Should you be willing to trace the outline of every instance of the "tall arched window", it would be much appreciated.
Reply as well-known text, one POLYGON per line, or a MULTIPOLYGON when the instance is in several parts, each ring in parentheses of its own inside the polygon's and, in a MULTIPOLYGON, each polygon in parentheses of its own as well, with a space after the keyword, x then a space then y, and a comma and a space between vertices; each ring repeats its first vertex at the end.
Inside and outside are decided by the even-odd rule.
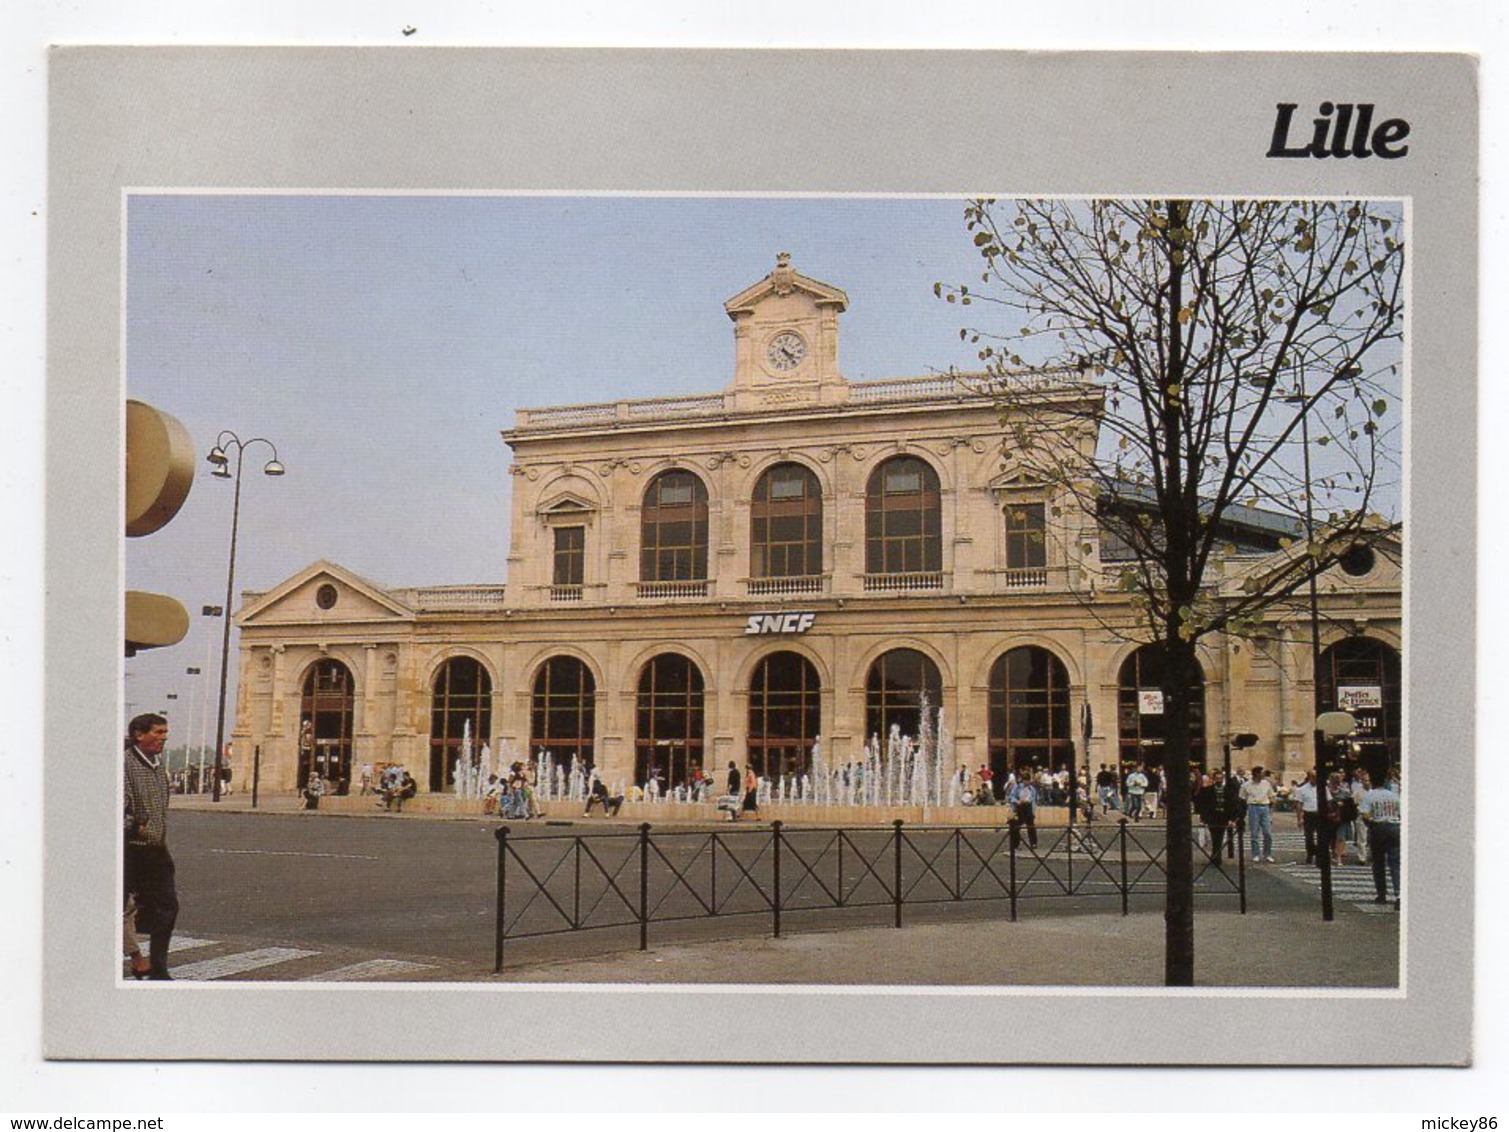
POLYGON ((797 463, 783 463, 768 469, 757 481, 751 502, 751 576, 756 579, 810 577, 823 572, 821 490, 816 476, 808 469, 797 463))
POLYGON ((749 761, 759 775, 771 778, 804 774, 810 769, 812 747, 819 734, 821 713, 820 682, 816 669, 806 658, 792 651, 779 651, 764 657, 753 671, 750 685, 748 737, 749 761))
POLYGON ((687 471, 671 470, 656 476, 646 488, 641 513, 641 580, 649 582, 706 580, 708 573, 708 504, 705 486, 697 476, 687 471))
POLYGON ((932 712, 942 706, 942 684, 938 669, 931 659, 916 650, 901 647, 882 654, 871 666, 867 680, 866 705, 866 738, 878 735, 884 744, 894 723, 903 734, 914 738, 920 733, 921 705, 924 694, 932 712))
POLYGON ((573 756, 585 763, 594 762, 595 708, 595 680, 589 668, 578 658, 563 655, 550 658, 539 670, 534 683, 531 719, 530 756, 537 757, 542 750, 550 754, 555 764, 568 767, 573 756))
POLYGON ((1071 760, 1069 685, 1066 668, 1056 656, 1042 647, 1026 646, 1010 650, 997 659, 990 671, 988 693, 988 732, 991 769, 999 776, 1023 766, 1046 767, 1053 770, 1067 769, 1071 760))
POLYGON ((901 574, 936 573, 942 571, 941 494, 937 474, 926 461, 913 456, 899 456, 886 461, 877 468, 870 478, 866 498, 866 571, 870 574, 901 574))
POLYGON ((1386 644, 1369 638, 1355 637, 1336 642, 1322 652, 1317 680, 1317 694, 1321 711, 1345 710, 1357 719, 1358 726, 1350 753, 1375 779, 1401 760, 1402 718, 1401 663, 1399 653, 1386 644))
POLYGON ((704 679, 698 667, 683 655, 667 653, 653 658, 642 670, 637 695, 635 750, 635 782, 643 784, 656 775, 665 789, 687 783, 694 768, 703 766, 704 708, 704 679))
POLYGON ((441 792, 454 784, 457 760, 461 757, 469 723, 472 747, 470 754, 473 766, 480 766, 481 747, 491 732, 491 681, 483 665, 472 657, 458 656, 447 660, 437 672, 433 686, 430 737, 429 791, 441 792))
POLYGON ((339 661, 327 658, 317 662, 307 672, 302 689, 299 748, 298 786, 307 784, 312 772, 338 785, 350 783, 355 686, 350 670, 339 661))
MULTIPOLYGON (((1118 703, 1119 756, 1123 763, 1138 763, 1158 767, 1163 765, 1166 730, 1162 686, 1164 666, 1161 646, 1150 644, 1137 649, 1123 664, 1119 676, 1118 703)), ((1198 672, 1192 685, 1189 721, 1192 765, 1206 765, 1204 681, 1202 672, 1198 672)))

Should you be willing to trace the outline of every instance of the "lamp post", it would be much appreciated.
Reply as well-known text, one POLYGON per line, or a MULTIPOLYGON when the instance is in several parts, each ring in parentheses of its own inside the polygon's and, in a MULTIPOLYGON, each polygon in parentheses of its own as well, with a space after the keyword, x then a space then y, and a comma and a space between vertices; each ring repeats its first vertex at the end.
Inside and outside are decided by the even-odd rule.
MULTIPOLYGON (((199 752, 198 771, 195 793, 203 793, 205 789, 205 762, 208 745, 208 736, 209 684, 205 683, 202 694, 198 748, 199 752)), ((224 616, 224 607, 216 605, 202 605, 202 617, 218 618, 224 616)), ((206 654, 204 667, 208 668, 212 657, 213 631, 206 637, 206 654)))
POLYGON ((233 508, 225 601, 222 614, 224 618, 215 751, 213 764, 212 801, 220 801, 223 761, 229 642, 240 502, 242 466, 245 450, 256 443, 266 444, 272 451, 272 459, 264 466, 263 473, 269 476, 282 476, 286 468, 278 461, 276 446, 267 438, 257 437, 243 442, 233 431, 223 429, 206 459, 214 468, 212 475, 217 478, 234 480, 233 508), (227 450, 230 446, 235 448, 235 470, 232 474, 227 450))
MULTIPOLYGON (((1326 816, 1328 809, 1328 742, 1322 735, 1319 673, 1321 665, 1320 633, 1317 576, 1312 559, 1308 588, 1308 594, 1312 667, 1312 709, 1317 717, 1314 741, 1317 805, 1322 833, 1329 831, 1326 816)), ((1301 367, 1296 393, 1285 400, 1297 404, 1300 417, 1307 554, 1313 554, 1315 536, 1309 432, 1309 406, 1304 371, 1301 367)), ((1330 848, 1328 842, 1318 857, 1320 874, 1323 920, 1330 921, 1334 919, 1330 848)))
POLYGON ((1326 786, 1328 769, 1327 755, 1337 740, 1355 731, 1357 724, 1355 717, 1344 711, 1330 711, 1318 715, 1315 721, 1314 734, 1317 762, 1317 803, 1320 819, 1320 828, 1327 842, 1319 848, 1317 857, 1320 870, 1323 920, 1328 922, 1334 920, 1334 907, 1331 877, 1331 851, 1330 838, 1334 837, 1335 828, 1329 820, 1326 786))

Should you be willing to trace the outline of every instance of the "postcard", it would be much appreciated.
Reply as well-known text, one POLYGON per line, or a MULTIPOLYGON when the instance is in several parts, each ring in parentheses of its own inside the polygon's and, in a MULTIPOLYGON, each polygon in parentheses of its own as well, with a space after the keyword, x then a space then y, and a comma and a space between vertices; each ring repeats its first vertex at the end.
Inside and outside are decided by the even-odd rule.
POLYGON ((47 746, 47 815, 45 1047, 50 1058, 781 1063, 1459 1065, 1471 1062, 1473 688, 1475 507, 1477 68, 1467 56, 455 49, 56 48, 51 70, 47 746))

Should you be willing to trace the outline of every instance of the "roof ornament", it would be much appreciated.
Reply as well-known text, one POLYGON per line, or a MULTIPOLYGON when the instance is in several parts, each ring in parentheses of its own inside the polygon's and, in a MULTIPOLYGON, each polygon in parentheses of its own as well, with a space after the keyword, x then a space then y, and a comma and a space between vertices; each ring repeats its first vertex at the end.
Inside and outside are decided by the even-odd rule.
POLYGON ((795 273, 791 266, 791 254, 787 252, 780 252, 777 256, 776 268, 770 276, 775 293, 780 296, 789 295, 794 289, 794 281, 795 273))

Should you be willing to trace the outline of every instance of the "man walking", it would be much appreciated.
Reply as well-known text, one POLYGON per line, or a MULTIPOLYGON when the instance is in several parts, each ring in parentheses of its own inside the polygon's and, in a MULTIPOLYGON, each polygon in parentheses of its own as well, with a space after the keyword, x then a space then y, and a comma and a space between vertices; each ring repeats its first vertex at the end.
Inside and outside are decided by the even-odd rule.
POLYGON ((1117 774, 1106 764, 1102 763, 1096 781, 1102 813, 1106 813, 1113 809, 1119 809, 1118 788, 1117 774))
POLYGON ((1299 805, 1299 817, 1304 836, 1306 864, 1311 865, 1316 863, 1318 847, 1318 836, 1320 816, 1318 808, 1318 792, 1314 772, 1308 772, 1304 780, 1295 790, 1294 795, 1299 805))
POLYGON ((1016 785, 1008 799, 1014 806, 1014 817, 1011 824, 1011 840, 1013 849, 1019 847, 1021 829, 1026 829, 1030 847, 1035 850, 1038 846, 1037 833, 1035 823, 1035 807, 1038 795, 1036 787, 1029 776, 1025 776, 1016 785))
POLYGON ((1273 863, 1271 811, 1277 793, 1263 766, 1254 766, 1251 780, 1242 787, 1241 796, 1247 807, 1247 822, 1251 844, 1251 858, 1254 863, 1264 860, 1273 863))
POLYGON ((1393 884, 1396 910, 1402 902, 1400 885, 1402 804, 1400 796, 1387 781, 1382 786, 1366 790, 1359 805, 1359 812, 1368 829, 1369 855, 1371 859, 1375 891, 1374 903, 1387 904, 1386 871, 1393 884))
POLYGON ((166 718, 152 712, 135 717, 130 723, 125 752, 124 798, 124 829, 125 843, 124 896, 134 897, 137 909, 137 931, 149 936, 149 979, 171 980, 167 963, 170 942, 179 908, 176 890, 174 863, 167 846, 167 813, 170 789, 166 767, 161 757, 169 732, 166 718))
POLYGON ((1126 777, 1124 788, 1126 803, 1126 812, 1135 822, 1140 821, 1143 813, 1144 798, 1148 788, 1148 779, 1139 763, 1126 777))

